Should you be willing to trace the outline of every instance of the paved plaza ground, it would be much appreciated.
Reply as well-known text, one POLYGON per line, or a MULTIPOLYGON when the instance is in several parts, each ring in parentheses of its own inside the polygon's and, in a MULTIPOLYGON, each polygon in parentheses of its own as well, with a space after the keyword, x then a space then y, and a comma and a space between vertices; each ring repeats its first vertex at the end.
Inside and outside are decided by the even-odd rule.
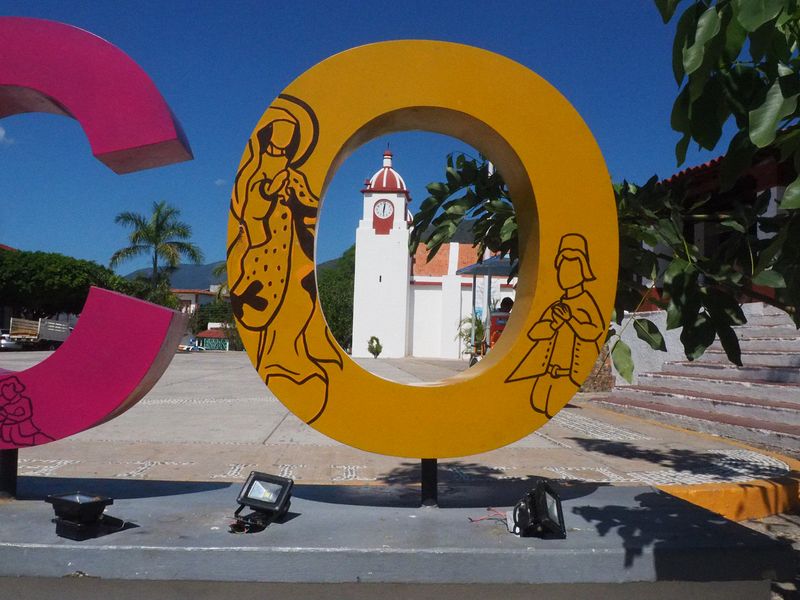
MULTIPOLYGON (((261 382, 244 352, 177 354, 165 374, 151 392, 128 412, 109 422, 62 441, 20 451, 20 475, 194 481, 242 481, 251 470, 262 470, 293 478, 300 484, 352 483, 363 484, 418 482, 419 461, 389 457, 356 450, 329 438, 301 422, 282 405, 261 382)), ((734 482, 775 477, 788 473, 791 467, 779 457, 707 435, 696 434, 596 408, 587 397, 580 394, 542 429, 504 448, 476 456, 440 461, 440 483, 453 486, 502 480, 522 480, 537 476, 564 480, 619 485, 656 485, 734 482)), ((360 364, 377 375, 405 383, 443 379, 465 368, 464 361, 409 359, 359 359, 360 364)), ((47 353, 19 353, 0 354, 2 367, 19 370, 41 360, 47 353)), ((492 410, 491 399, 486 400, 486 411, 492 410)))
MULTIPOLYGON (((20 471, 26 489, 47 487, 48 477, 53 485, 75 485, 75 479, 104 480, 109 485, 140 487, 146 497, 148 489, 173 485, 159 482, 208 482, 216 488, 243 481, 252 469, 289 476, 305 489, 303 497, 315 498, 314 486, 320 484, 352 502, 374 504, 378 495, 414 505, 418 501, 419 461, 362 452, 332 440, 296 419, 264 386, 244 353, 207 352, 177 355, 160 381, 144 399, 119 418, 65 440, 19 451, 20 471)), ((640 491, 648 486, 740 483, 745 490, 752 480, 777 480, 797 468, 797 461, 721 438, 692 432, 604 410, 593 403, 591 395, 579 395, 540 430, 504 448, 480 455, 439 461, 440 503, 474 507, 511 506, 539 475, 590 490, 608 494, 621 485, 640 491)), ((357 362, 378 376, 405 383, 441 380, 466 368, 463 361, 408 359, 364 359, 357 362)), ((781 514, 743 523, 776 539, 790 540, 800 550, 800 516, 781 514)), ((50 353, 22 352, 0 354, 0 367, 20 371, 46 358, 50 353)), ((792 598, 799 586, 798 581, 775 584, 773 598, 792 598)), ((486 411, 492 410, 491 399, 486 400, 486 411)), ((32 511, 37 503, 22 503, 32 511)))

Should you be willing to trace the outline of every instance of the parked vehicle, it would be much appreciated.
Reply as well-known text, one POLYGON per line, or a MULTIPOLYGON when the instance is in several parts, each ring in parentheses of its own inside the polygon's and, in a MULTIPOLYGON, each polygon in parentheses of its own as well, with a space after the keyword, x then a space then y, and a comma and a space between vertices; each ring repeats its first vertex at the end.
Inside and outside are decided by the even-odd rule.
POLYGON ((11 317, 10 323, 9 338, 14 341, 22 344, 23 348, 32 349, 56 349, 69 336, 71 329, 68 323, 61 321, 50 319, 31 320, 11 317))
POLYGON ((2 332, 4 333, 0 333, 0 350, 19 350, 23 348, 22 344, 16 341, 11 339, 10 335, 6 332, 2 332))
POLYGON ((178 352, 200 352, 205 351, 205 348, 196 344, 182 344, 178 346, 178 352))

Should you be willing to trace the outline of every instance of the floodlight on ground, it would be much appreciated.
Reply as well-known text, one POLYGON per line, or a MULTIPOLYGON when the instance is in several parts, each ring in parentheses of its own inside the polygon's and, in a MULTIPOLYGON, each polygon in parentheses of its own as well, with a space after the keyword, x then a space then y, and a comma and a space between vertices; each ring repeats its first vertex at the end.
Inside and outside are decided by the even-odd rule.
POLYGON ((250 532, 263 530, 268 525, 284 516, 289 509, 291 492, 294 483, 292 479, 260 472, 252 471, 239 493, 237 500, 239 507, 234 514, 236 522, 230 526, 232 532, 250 532), (250 508, 253 512, 247 515, 240 515, 244 508, 250 508))
POLYGON ((75 540, 84 540, 97 536, 103 524, 103 515, 105 508, 114 503, 112 498, 91 494, 86 494, 79 492, 74 492, 63 494, 46 496, 46 502, 52 505, 55 513, 56 535, 75 540))
POLYGON ((522 537, 539 537, 549 539, 566 539, 566 534, 561 501, 555 490, 546 481, 539 481, 533 489, 526 493, 515 506, 513 512, 514 532, 522 537))

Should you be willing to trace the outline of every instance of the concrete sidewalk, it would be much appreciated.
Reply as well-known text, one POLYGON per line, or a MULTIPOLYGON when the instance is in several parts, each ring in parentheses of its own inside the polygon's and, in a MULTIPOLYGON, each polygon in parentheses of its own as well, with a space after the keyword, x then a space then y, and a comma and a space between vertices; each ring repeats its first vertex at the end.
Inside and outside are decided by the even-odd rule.
MULTIPOLYGON (((241 482, 251 470, 261 470, 292 478, 300 484, 412 485, 419 482, 419 461, 382 456, 353 449, 324 436, 295 418, 264 386, 244 353, 209 353, 177 354, 166 374, 146 398, 119 418, 66 440, 20 451, 20 476, 69 477, 174 481, 241 482)), ((791 459, 715 437, 661 425, 597 408, 586 395, 579 395, 543 428, 507 447, 476 456, 439 461, 440 495, 457 494, 460 488, 500 482, 523 483, 534 477, 613 486, 656 486, 733 519, 755 518, 796 508, 799 464, 791 459)), ((359 363, 381 377, 407 383, 442 379, 465 368, 464 361, 408 359, 361 359, 359 363)), ((1 367, 20 370, 44 358, 48 353, 7 353, 0 356, 1 367)))

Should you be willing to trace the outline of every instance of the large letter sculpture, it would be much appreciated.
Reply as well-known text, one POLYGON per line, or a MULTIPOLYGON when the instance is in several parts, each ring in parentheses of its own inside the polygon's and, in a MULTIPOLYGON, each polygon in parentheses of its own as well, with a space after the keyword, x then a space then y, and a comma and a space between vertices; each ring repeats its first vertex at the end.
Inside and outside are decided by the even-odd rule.
MULTIPOLYGON (((77 118, 89 138, 94 155, 119 174, 190 159, 192 153, 165 101, 145 73, 119 49, 86 31, 58 23, 26 18, 0 17, 0 117, 25 112, 53 112, 77 118)), ((166 370, 187 322, 180 313, 108 291, 92 288, 74 332, 57 352, 41 363, 20 373, 0 369, 0 450, 37 445, 69 436, 117 416, 144 396, 166 370)))
POLYGON ((331 57, 300 76, 267 109, 249 139, 234 183, 228 229, 228 271, 232 303, 245 346, 261 378, 295 414, 328 436, 361 449, 396 456, 430 458, 467 455, 495 449, 533 432, 565 405, 589 373, 602 345, 616 287, 618 256, 616 210, 608 172, 595 141, 581 117, 553 87, 525 67, 496 54, 463 45, 428 41, 397 41, 364 46, 331 57), (313 256, 319 205, 334 171, 354 148, 381 134, 412 129, 430 130, 463 139, 491 158, 504 176, 516 208, 522 258, 514 310, 505 333, 493 352, 475 368, 439 384, 405 386, 371 375, 353 362, 331 338, 317 298, 313 256), (390 83, 376 89, 375 80, 390 83))
POLYGON ((0 17, 0 118, 26 112, 50 112, 75 118, 84 130, 95 156, 117 173, 126 173, 192 159, 191 151, 180 127, 162 96, 146 73, 126 54, 103 39, 78 28, 51 21, 19 17, 0 17))

